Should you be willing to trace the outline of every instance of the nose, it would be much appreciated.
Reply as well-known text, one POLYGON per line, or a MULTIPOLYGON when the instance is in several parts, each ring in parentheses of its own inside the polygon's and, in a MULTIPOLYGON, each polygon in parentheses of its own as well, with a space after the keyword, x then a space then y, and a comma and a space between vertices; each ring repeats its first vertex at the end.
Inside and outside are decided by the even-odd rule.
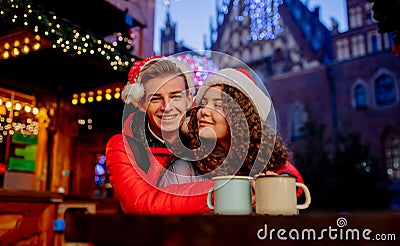
POLYGON ((204 106, 199 109, 201 115, 204 116, 210 116, 211 112, 212 109, 208 106, 204 106))
POLYGON ((161 110, 166 111, 167 111, 171 108, 170 103, 170 99, 167 95, 167 97, 163 97, 163 99, 161 103, 161 110))

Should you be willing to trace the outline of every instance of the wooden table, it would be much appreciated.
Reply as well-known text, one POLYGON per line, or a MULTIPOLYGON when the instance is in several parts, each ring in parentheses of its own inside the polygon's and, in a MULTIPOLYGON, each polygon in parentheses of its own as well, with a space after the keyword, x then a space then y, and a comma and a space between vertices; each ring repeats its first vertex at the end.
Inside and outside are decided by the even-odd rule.
POLYGON ((129 215, 118 214, 108 215, 69 214, 66 218, 65 240, 72 242, 88 242, 98 245, 325 245, 400 245, 400 214, 388 212, 364 212, 352 214, 322 213, 317 212, 295 216, 264 216, 260 215, 240 216, 207 215, 173 216, 129 215), (378 241, 374 236, 386 237, 387 241, 378 241))
MULTIPOLYGON (((65 196, 59 193, 9 189, 0 188, 0 246, 7 245, 54 246, 77 245, 66 243, 64 239, 64 216, 70 212, 73 213, 99 214, 97 213, 108 214, 113 214, 118 213, 118 204, 116 200, 96 199, 88 197, 75 197, 65 196)), ((89 243, 79 244, 80 245, 90 245, 89 243)))
POLYGON ((54 234, 53 230, 54 224, 54 220, 56 216, 57 203, 62 201, 62 194, 47 192, 37 192, 24 190, 0 189, 0 245, 54 245, 54 234))

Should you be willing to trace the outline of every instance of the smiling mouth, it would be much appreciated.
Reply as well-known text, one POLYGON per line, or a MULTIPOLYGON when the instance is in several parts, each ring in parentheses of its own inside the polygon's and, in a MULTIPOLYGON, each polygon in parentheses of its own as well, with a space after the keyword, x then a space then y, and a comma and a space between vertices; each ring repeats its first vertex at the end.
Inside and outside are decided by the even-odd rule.
POLYGON ((166 120, 166 121, 175 119, 178 115, 176 114, 174 115, 164 115, 160 117, 158 117, 162 120, 166 120))
POLYGON ((201 120, 203 121, 199 121, 199 126, 202 127, 210 126, 213 124, 211 122, 205 121, 201 120))

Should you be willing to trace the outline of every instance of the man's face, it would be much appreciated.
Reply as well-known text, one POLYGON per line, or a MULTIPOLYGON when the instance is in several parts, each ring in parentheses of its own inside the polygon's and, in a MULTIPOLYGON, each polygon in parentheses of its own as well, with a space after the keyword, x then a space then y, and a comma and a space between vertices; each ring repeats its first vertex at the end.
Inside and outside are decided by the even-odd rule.
POLYGON ((171 78, 167 77, 159 77, 151 79, 144 84, 145 94, 145 99, 140 105, 139 109, 146 113, 150 122, 150 128, 160 138, 164 139, 163 134, 169 134, 176 132, 176 136, 178 136, 179 129, 185 117, 187 110, 192 106, 192 95, 188 92, 186 92, 185 81, 182 76, 176 76, 171 78))

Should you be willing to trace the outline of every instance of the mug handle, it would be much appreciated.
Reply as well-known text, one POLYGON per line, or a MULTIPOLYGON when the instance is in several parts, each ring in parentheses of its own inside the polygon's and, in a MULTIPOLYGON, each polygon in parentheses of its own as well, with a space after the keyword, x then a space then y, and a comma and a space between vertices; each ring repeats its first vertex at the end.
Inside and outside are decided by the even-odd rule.
POLYGON ((212 210, 214 210, 214 207, 212 203, 212 194, 214 190, 214 188, 211 188, 208 193, 207 200, 207 206, 212 210))
POLYGON ((304 203, 302 204, 297 204, 296 207, 298 209, 304 209, 308 208, 311 202, 311 196, 309 190, 307 186, 301 183, 296 182, 296 186, 302 188, 305 193, 305 199, 306 199, 304 203))

